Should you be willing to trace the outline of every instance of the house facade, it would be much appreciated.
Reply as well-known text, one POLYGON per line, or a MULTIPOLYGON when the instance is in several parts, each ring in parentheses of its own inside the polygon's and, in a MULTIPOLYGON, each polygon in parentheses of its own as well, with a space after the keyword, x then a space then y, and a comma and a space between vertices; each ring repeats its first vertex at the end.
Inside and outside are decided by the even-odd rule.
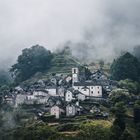
POLYGON ((75 105, 68 104, 66 107, 66 116, 68 117, 77 115, 76 114, 76 109, 75 105))
POLYGON ((71 102, 73 98, 73 94, 72 91, 68 90, 67 90, 65 94, 65 101, 67 102, 71 102))
POLYGON ((96 83, 88 82, 84 82, 80 83, 82 82, 76 82, 78 83, 74 83, 73 87, 75 91, 76 90, 80 92, 86 96, 98 97, 102 97, 102 86, 98 85, 94 84, 96 83))
POLYGON ((78 91, 82 93, 83 95, 93 97, 102 97, 102 86, 99 84, 95 82, 91 81, 86 81, 82 82, 84 81, 80 82, 79 79, 79 72, 78 68, 72 68, 72 87, 73 89, 78 91))
POLYGON ((79 69, 77 68, 72 68, 72 81, 73 85, 75 82, 79 82, 79 69))
POLYGON ((50 96, 58 96, 57 93, 57 88, 55 87, 46 87, 46 90, 50 96))
POLYGON ((61 113, 65 111, 64 110, 58 106, 57 105, 53 105, 55 106, 51 107, 50 112, 50 114, 55 116, 56 119, 59 119, 61 114, 63 114, 61 113))

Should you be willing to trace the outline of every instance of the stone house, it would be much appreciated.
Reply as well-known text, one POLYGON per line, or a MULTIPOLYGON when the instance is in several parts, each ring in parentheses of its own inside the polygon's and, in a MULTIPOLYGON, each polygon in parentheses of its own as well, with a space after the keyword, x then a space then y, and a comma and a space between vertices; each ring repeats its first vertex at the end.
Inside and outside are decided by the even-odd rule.
POLYGON ((75 116, 77 111, 76 110, 76 106, 71 104, 68 104, 66 107, 66 116, 68 117, 75 116))
POLYGON ((27 95, 23 94, 18 94, 16 97, 15 103, 15 107, 19 107, 17 106, 20 105, 24 104, 25 100, 27 99, 27 95))
POLYGON ((58 96, 63 97, 64 97, 65 92, 65 88, 62 86, 61 86, 57 88, 58 96))
POLYGON ((77 90, 86 96, 98 97, 102 97, 102 86, 98 84, 96 84, 93 82, 77 82, 76 84, 75 82, 73 86, 74 90, 77 90))
POLYGON ((50 96, 58 96, 57 91, 57 87, 55 86, 47 86, 45 90, 47 91, 50 96))
POLYGON ((74 99, 73 96, 73 92, 71 90, 67 90, 65 94, 65 100, 66 102, 70 102, 74 99))
POLYGON ((77 99, 83 101, 86 99, 86 96, 83 94, 79 92, 77 95, 77 99))
POLYGON ((56 119, 59 119, 61 114, 64 113, 64 110, 60 107, 56 105, 55 105, 51 107, 50 112, 51 115, 55 115, 56 119))

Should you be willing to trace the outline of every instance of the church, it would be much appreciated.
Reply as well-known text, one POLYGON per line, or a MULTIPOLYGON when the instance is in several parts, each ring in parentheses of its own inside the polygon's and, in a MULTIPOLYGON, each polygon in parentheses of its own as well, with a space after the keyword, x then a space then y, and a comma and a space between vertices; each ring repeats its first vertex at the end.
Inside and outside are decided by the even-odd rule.
POLYGON ((78 91, 85 95, 85 96, 96 97, 102 97, 102 87, 99 83, 92 81, 85 81, 83 82, 79 81, 79 69, 77 68, 72 68, 72 85, 73 89, 78 91))

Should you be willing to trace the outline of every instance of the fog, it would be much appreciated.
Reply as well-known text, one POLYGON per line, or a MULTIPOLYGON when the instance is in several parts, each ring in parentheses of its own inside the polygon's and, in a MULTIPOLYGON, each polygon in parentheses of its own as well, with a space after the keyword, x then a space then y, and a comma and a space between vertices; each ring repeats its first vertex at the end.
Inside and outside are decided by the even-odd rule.
POLYGON ((92 60, 97 59, 101 59, 110 60, 120 54, 121 51, 132 51, 133 46, 140 44, 140 15, 139 17, 140 9, 140 0, 119 0, 115 1, 111 0, 0 0, 0 61, 1 67, 8 67, 15 62, 17 57, 21 52, 22 49, 28 47, 38 44, 42 45, 49 49, 53 51, 59 47, 63 47, 66 42, 70 42, 69 44, 73 49, 74 55, 78 56, 79 46, 81 51, 80 55, 84 58, 85 57, 92 60), (86 49, 86 55, 84 54, 86 49))

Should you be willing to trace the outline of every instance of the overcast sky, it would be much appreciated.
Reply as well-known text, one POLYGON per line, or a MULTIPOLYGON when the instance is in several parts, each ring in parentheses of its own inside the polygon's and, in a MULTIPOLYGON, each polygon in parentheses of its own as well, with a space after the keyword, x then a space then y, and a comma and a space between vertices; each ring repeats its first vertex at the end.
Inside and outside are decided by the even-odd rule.
MULTIPOLYGON (((64 43, 68 41, 74 42, 76 44, 82 43, 86 44, 90 51, 93 47, 95 51, 89 54, 94 58, 104 58, 109 59, 114 56, 122 50, 132 50, 133 46, 140 44, 140 0, 79 0, 0 0, 0 63, 3 63, 4 65, 8 65, 8 60, 10 63, 15 61, 17 57, 21 52, 22 49, 37 44, 43 45, 49 49, 54 50, 55 48, 63 46, 64 43)), ((78 45, 72 45, 76 48, 78 45)))

